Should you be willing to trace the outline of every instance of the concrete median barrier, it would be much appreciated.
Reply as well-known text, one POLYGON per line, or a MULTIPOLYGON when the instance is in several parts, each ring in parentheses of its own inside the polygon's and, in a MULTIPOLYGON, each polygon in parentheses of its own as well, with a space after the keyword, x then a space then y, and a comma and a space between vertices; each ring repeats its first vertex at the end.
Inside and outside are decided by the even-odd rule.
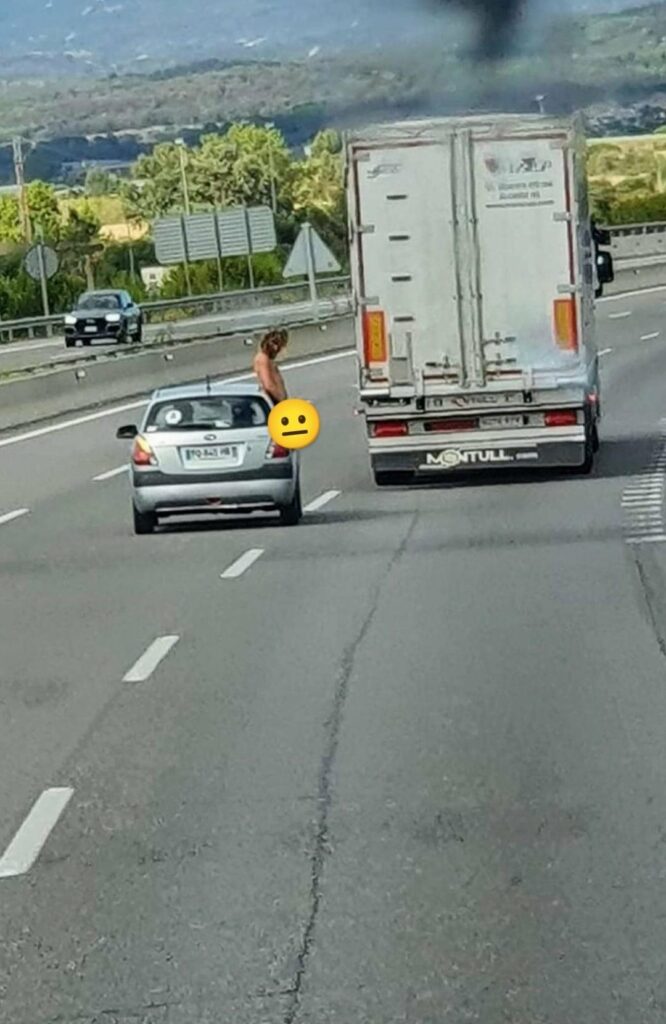
MULTIPOLYGON (((79 413, 121 400, 128 400, 146 395, 156 388, 226 375, 249 370, 255 347, 247 344, 246 334, 190 341, 185 343, 151 347, 140 351, 116 353, 93 360, 76 360, 50 368, 40 367, 27 374, 21 374, 0 383, 0 431, 31 425, 70 413, 79 413)), ((351 317, 345 316, 314 324, 291 327, 287 360, 349 348, 353 343, 353 327, 351 317)))
POLYGON ((615 264, 615 281, 604 288, 604 296, 620 295, 626 292, 662 286, 666 286, 666 257, 660 259, 656 257, 655 258, 638 259, 615 264))

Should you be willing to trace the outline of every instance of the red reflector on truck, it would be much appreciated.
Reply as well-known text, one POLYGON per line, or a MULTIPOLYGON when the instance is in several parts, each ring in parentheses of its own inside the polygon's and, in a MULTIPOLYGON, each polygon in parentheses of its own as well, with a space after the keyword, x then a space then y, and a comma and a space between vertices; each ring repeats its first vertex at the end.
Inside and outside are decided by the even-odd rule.
POLYGON ((556 299, 553 304, 555 336, 558 347, 564 350, 573 351, 578 351, 578 332, 576 302, 575 297, 556 299))
POLYGON ((476 429, 479 424, 478 418, 452 418, 450 419, 426 421, 424 429, 430 432, 448 432, 469 430, 476 429))
POLYGON ((385 317, 383 310, 365 311, 363 315, 363 335, 365 364, 385 363, 388 359, 385 317))
POLYGON ((544 416, 544 422, 547 427, 571 426, 576 425, 578 421, 576 410, 558 410, 546 412, 544 416))
POLYGON ((404 436, 408 434, 408 424, 404 421, 382 421, 371 424, 370 428, 372 436, 380 438, 383 437, 391 437, 404 436))

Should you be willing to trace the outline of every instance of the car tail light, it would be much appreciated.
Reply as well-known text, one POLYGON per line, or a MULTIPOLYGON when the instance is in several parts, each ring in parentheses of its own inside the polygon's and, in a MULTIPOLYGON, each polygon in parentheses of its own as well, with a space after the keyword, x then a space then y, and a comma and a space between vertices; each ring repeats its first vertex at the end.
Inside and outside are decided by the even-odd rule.
POLYGON ((370 425, 371 436, 379 438, 386 437, 393 437, 404 436, 408 434, 408 425, 406 421, 390 420, 377 422, 370 425))
POLYGON ((387 363, 388 356, 385 313, 380 310, 374 311, 365 311, 363 315, 363 337, 365 366, 387 363))
POLYGON ((448 432, 469 430, 476 429, 479 424, 478 418, 449 418, 451 419, 426 421, 425 426, 425 430, 429 432, 448 432))
POLYGON ((157 465, 157 460, 151 447, 143 437, 139 436, 135 438, 132 450, 131 459, 133 464, 138 466, 157 465))
POLYGON ((288 457, 291 451, 276 443, 271 441, 268 447, 266 454, 266 459, 279 459, 288 457))
POLYGON ((575 297, 554 300, 553 307, 556 344, 563 350, 578 351, 578 332, 576 302, 575 297))
POLYGON ((574 426, 578 421, 577 410, 569 409, 571 410, 558 410, 546 412, 544 416, 544 422, 547 427, 574 426))

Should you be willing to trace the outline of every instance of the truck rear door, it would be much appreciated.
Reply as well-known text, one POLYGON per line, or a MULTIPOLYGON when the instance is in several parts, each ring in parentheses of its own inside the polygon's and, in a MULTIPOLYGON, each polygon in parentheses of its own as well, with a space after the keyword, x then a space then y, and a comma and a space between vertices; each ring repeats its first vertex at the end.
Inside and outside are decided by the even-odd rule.
POLYGON ((360 305, 359 336, 366 385, 402 385, 421 391, 427 379, 461 382, 464 372, 459 297, 460 285, 454 210, 456 203, 450 139, 445 136, 440 140, 355 143, 350 156, 354 286, 360 305))
POLYGON ((474 184, 477 266, 481 342, 486 379, 519 375, 524 370, 553 367, 577 352, 579 315, 575 286, 577 276, 572 152, 562 131, 548 135, 498 138, 471 137, 471 174, 474 184))

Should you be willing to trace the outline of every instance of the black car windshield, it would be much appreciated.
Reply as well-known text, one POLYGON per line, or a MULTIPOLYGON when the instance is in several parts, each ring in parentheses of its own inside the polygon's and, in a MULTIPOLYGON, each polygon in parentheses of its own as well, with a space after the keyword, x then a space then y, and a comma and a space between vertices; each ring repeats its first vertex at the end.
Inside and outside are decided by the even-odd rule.
POLYGON ((188 399, 157 402, 150 410, 145 428, 146 432, 213 429, 218 430, 235 430, 266 425, 269 410, 267 405, 261 398, 252 396, 202 396, 188 399))
POLYGON ((114 310, 121 308, 120 296, 113 294, 86 293, 80 299, 77 305, 77 309, 90 310, 103 309, 114 310))

